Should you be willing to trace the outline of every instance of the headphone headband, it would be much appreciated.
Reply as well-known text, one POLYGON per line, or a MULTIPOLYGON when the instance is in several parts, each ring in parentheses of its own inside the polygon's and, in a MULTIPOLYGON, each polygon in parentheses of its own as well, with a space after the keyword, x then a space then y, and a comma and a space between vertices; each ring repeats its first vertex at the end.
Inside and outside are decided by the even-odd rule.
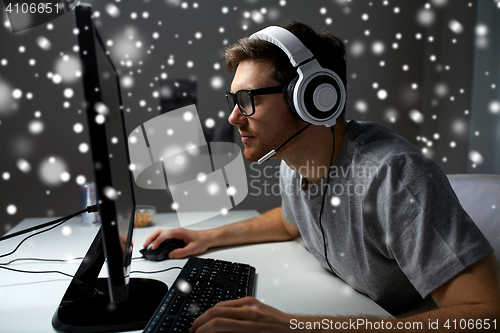
POLYGON ((267 41, 277 46, 287 54, 293 67, 297 67, 301 63, 314 57, 311 51, 291 32, 279 26, 270 26, 253 34, 248 38, 253 39, 259 39, 267 41))

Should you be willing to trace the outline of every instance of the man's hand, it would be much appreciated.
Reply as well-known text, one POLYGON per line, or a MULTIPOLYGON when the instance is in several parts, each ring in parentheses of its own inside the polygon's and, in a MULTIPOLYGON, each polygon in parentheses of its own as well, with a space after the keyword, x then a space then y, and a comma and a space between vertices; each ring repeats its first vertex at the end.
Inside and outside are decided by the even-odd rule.
POLYGON ((176 228, 174 229, 159 229, 157 230, 147 238, 143 246, 146 248, 150 243, 153 243, 152 249, 157 249, 164 240, 173 238, 181 240, 187 245, 183 248, 181 248, 171 251, 169 255, 169 259, 178 259, 201 254, 207 251, 209 244, 207 238, 203 236, 204 231, 198 230, 190 230, 182 228, 176 228))
POLYGON ((205 313, 195 320, 191 329, 191 333, 226 332, 290 332, 290 325, 291 315, 280 311, 270 306, 264 304, 252 297, 241 298, 243 299, 220 302, 212 308, 208 309, 205 313))

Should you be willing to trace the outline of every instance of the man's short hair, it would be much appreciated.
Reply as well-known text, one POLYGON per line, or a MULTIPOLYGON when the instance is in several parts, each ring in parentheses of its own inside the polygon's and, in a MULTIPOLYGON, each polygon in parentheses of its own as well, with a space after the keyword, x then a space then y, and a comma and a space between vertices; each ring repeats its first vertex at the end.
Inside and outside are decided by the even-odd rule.
MULTIPOLYGON (((226 60, 226 68, 231 73, 235 73, 239 63, 245 60, 268 61, 272 61, 274 68, 270 75, 281 84, 287 84, 297 75, 297 71, 291 64, 286 53, 277 46, 269 42, 258 39, 250 39, 246 37, 240 39, 234 44, 227 48, 224 55, 226 60)), ((347 89, 346 64, 346 56, 344 43, 339 38, 334 35, 324 31, 318 32, 307 25, 299 22, 292 22, 281 26, 295 35, 312 53, 322 67, 330 69, 338 75, 347 89)), ((339 118, 344 118, 345 112, 345 107, 339 118)))

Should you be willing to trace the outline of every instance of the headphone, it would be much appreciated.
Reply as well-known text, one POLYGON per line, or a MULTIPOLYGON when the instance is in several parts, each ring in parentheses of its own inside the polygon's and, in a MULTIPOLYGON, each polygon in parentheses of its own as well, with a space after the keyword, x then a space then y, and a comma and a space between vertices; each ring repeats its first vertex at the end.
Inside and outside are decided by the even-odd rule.
POLYGON ((346 93, 344 85, 339 76, 331 70, 321 67, 310 50, 291 32, 279 26, 270 26, 251 35, 249 39, 260 39, 271 43, 277 46, 286 53, 293 67, 296 68, 298 74, 288 85, 286 89, 286 100, 290 110, 295 116, 304 121, 316 125, 324 125, 328 127, 333 126, 344 108, 346 97, 346 93))

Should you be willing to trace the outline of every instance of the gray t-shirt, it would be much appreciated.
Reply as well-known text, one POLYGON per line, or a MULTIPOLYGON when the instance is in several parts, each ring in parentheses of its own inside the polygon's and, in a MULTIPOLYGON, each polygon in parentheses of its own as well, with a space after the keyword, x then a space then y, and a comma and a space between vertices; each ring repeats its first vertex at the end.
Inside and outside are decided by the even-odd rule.
MULTIPOLYGON (((410 311, 417 311, 433 304, 429 294, 468 266, 493 252, 491 246, 461 206, 443 171, 417 148, 384 126, 375 123, 351 121, 345 135, 340 154, 330 169, 330 181, 327 190, 321 221, 327 245, 328 260, 336 275, 358 291, 368 296, 392 314, 396 315, 410 311)), ((303 190, 302 185, 302 176, 282 162, 280 169, 280 182, 284 217, 289 222, 297 225, 308 249, 326 269, 331 270, 325 259, 323 236, 319 222, 319 213, 323 197, 320 186, 326 183, 326 177, 319 183, 303 190)))

